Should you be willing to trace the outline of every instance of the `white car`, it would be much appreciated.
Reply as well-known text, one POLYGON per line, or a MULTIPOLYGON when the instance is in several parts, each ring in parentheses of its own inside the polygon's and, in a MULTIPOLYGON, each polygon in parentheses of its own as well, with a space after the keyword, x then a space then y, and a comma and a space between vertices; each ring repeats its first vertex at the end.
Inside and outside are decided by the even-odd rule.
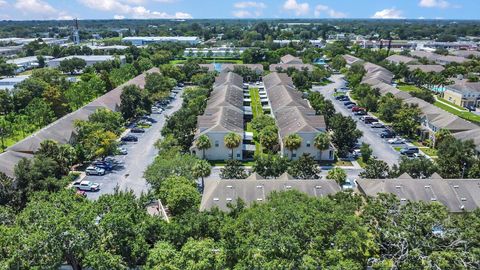
POLYGON ((405 143, 405 139, 399 138, 391 138, 393 139, 389 139, 387 142, 390 144, 401 144, 405 143))
POLYGON ((78 190, 89 191, 96 191, 100 189, 100 184, 89 181, 83 180, 85 181, 77 181, 73 183, 73 187, 77 188, 78 190))
POLYGON ((105 175, 105 170, 101 168, 93 166, 89 166, 85 171, 86 175, 101 175, 99 176, 105 175))
POLYGON ((383 124, 379 122, 373 122, 370 127, 373 128, 384 128, 384 124, 383 124))
POLYGON ((117 153, 120 155, 127 155, 128 153, 127 149, 122 147, 118 147, 120 148, 117 148, 117 153))

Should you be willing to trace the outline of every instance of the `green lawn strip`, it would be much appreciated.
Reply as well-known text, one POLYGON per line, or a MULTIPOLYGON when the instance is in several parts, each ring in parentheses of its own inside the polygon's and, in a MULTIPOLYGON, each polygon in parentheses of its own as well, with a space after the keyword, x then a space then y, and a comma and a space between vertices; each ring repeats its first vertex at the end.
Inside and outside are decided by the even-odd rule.
POLYGON ((449 106, 438 101, 437 101, 433 104, 436 106, 459 117, 463 118, 463 119, 477 123, 477 124, 480 123, 480 115, 477 115, 470 112, 464 111, 459 111, 449 106))
POLYGON ((403 147, 393 147, 394 150, 400 152, 401 149, 403 149, 403 147))
POLYGON ((362 158, 360 158, 356 160, 361 167, 361 168, 365 168, 367 164, 364 162, 362 158))
POLYGON ((334 166, 353 166, 353 163, 349 161, 345 160, 342 160, 338 159, 337 162, 334 163, 334 166))
MULTIPOLYGON (((263 115, 263 110, 259 94, 258 88, 250 88, 249 91, 250 95, 253 118, 256 118, 262 115, 263 115)), ((255 146, 255 153, 259 154, 260 152, 261 154, 261 145, 259 141, 254 140, 255 146)), ((251 127, 251 123, 247 123, 247 131, 252 132, 255 138, 257 134, 256 133, 251 127)))
POLYGON ((437 156, 437 150, 435 149, 430 148, 426 147, 420 147, 419 149, 425 154, 431 157, 433 156, 437 156))
POLYGON ((423 91, 420 88, 414 85, 413 85, 401 84, 403 85, 398 85, 397 88, 402 91, 409 92, 418 92, 423 91))
POLYGON ((442 102, 452 106, 460 110, 467 112, 466 108, 460 106, 452 103, 440 97, 437 97, 438 100, 442 102))

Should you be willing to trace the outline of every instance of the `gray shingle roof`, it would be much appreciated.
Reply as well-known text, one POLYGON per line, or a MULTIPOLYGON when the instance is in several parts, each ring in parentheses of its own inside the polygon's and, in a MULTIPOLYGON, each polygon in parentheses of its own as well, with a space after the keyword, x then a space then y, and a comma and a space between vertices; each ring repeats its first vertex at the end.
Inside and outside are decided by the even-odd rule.
POLYGON ((197 128, 198 128, 196 137, 209 132, 213 131, 217 131, 234 132, 240 135, 243 135, 244 125, 243 112, 237 108, 230 106, 223 106, 205 110, 205 113, 197 118, 197 128))
POLYGON ((14 178, 14 169, 16 165, 21 159, 25 158, 29 159, 33 157, 33 155, 24 153, 9 151, 7 151, 3 153, 0 153, 0 172, 4 173, 11 178, 14 178))
POLYGON ((272 64, 268 67, 271 72, 284 71, 288 70, 289 68, 293 68, 300 71, 306 70, 308 71, 312 71, 314 70, 314 66, 310 64, 272 64))
POLYGON ((386 60, 393 63, 398 64, 402 63, 406 64, 417 61, 414 58, 402 55, 392 55, 388 57, 387 56, 386 60))
POLYGON ((414 71, 414 70, 418 69, 426 73, 432 72, 436 73, 440 73, 441 72, 445 69, 443 66, 439 65, 409 65, 407 66, 410 71, 414 71))
POLYGON ((258 73, 264 72, 263 71, 263 65, 261 64, 230 64, 226 63, 221 65, 222 72, 225 71, 234 71, 235 67, 242 67, 240 66, 246 67, 258 73))
POLYGON ((221 106, 233 106, 242 109, 243 107, 243 103, 244 97, 242 88, 232 84, 223 84, 215 88, 211 93, 208 101, 207 102, 207 108, 213 108, 221 106))
POLYGON ((402 203, 406 203, 408 200, 413 201, 436 202, 440 203, 446 206, 450 212, 457 212, 470 211, 480 207, 480 179, 443 179, 439 178, 431 179, 414 179, 399 178, 395 179, 363 179, 357 180, 359 192, 369 196, 376 196, 381 193, 391 193, 396 195, 402 203))
POLYGON ((287 85, 280 84, 272 87, 266 88, 267 95, 269 99, 273 112, 274 112, 288 106, 298 106, 306 108, 309 108, 308 102, 305 100, 303 98, 302 92, 299 91, 292 87, 287 85))
POLYGON ((286 55, 280 58, 280 64, 303 64, 303 62, 300 58, 293 56, 289 54, 286 55))
POLYGON ((213 85, 213 88, 215 88, 223 84, 230 84, 235 85, 241 88, 243 87, 243 78, 239 75, 235 73, 231 72, 221 72, 220 75, 215 78, 215 81, 213 85))
POLYGON ((324 117, 320 115, 316 115, 315 111, 312 109, 296 106, 291 107, 285 107, 275 112, 275 117, 276 123, 279 129, 280 137, 283 138, 291 134, 304 133, 315 133, 324 132, 326 128, 324 117))
POLYGON ((266 89, 272 87, 276 85, 281 84, 287 85, 293 87, 293 82, 291 78, 285 73, 272 72, 266 76, 263 77, 264 86, 266 89))
POLYGON ((279 179, 269 180, 257 180, 251 179, 237 180, 223 180, 209 179, 205 181, 205 187, 200 208, 201 211, 210 209, 217 207, 221 210, 228 210, 227 204, 236 202, 240 198, 249 205, 263 202, 268 199, 269 194, 275 191, 280 192, 280 191, 297 190, 310 196, 319 197, 324 197, 330 194, 333 194, 341 190, 340 186, 333 180, 283 180, 279 179))
POLYGON ((363 60, 354 56, 347 54, 348 55, 343 55, 343 57, 349 66, 353 64, 358 63, 364 62, 363 60))
POLYGON ((409 54, 415 57, 421 58, 425 58, 429 60, 440 64, 457 63, 463 63, 468 61, 470 60, 463 57, 447 55, 447 56, 437 54, 423 51, 413 51, 409 54))

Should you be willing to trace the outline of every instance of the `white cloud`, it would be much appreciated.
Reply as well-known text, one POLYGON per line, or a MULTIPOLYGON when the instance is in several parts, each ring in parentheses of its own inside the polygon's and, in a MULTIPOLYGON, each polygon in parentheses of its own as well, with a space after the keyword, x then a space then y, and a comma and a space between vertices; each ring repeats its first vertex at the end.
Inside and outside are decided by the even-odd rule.
POLYGON ((153 11, 148 9, 143 6, 132 6, 123 2, 125 2, 133 0, 103 0, 102 1, 96 0, 80 0, 84 5, 92 9, 104 11, 114 11, 121 14, 121 16, 134 18, 137 19, 152 19, 150 18, 167 19, 173 18, 180 19, 188 19, 192 18, 191 14, 183 12, 177 12, 174 14, 170 14, 165 12, 153 11))
POLYGON ((253 17, 253 15, 250 11, 244 10, 234 10, 232 13, 234 17, 241 18, 249 18, 253 17))
POLYGON ((70 20, 74 17, 70 15, 67 12, 58 10, 45 1, 39 0, 18 0, 14 3, 14 7, 25 16, 31 19, 49 19, 66 20, 70 20))
POLYGON ((58 12, 56 9, 46 2, 44 2, 40 0, 18 0, 14 5, 15 8, 19 10, 23 13, 26 14, 30 14, 32 13, 42 15, 49 16, 53 15, 58 12))
POLYGON ((265 3, 261 2, 248 1, 244 2, 240 2, 234 3, 234 8, 236 8, 237 9, 232 11, 233 16, 239 18, 249 18, 258 17, 262 15, 264 9, 267 7, 265 3))
POLYGON ((343 18, 347 17, 347 14, 342 12, 337 11, 327 6, 323 5, 318 5, 315 7, 314 14, 317 17, 321 16, 322 13, 324 13, 328 14, 329 17, 334 18, 343 18))
POLYGON ((120 20, 125 19, 125 16, 121 15, 115 15, 112 17, 116 20, 120 20))
POLYGON ((370 18, 381 19, 402 19, 406 18, 402 16, 403 11, 392 8, 390 9, 386 9, 379 11, 378 11, 370 18))
POLYGON ((0 0, 0 7, 3 7, 7 5, 7 2, 3 0, 0 0))
POLYGON ((177 2, 177 0, 153 0, 156 2, 167 4, 169 4, 177 2))
POLYGON ((266 4, 262 2, 246 1, 248 2, 238 2, 234 4, 234 7, 239 9, 254 8, 259 8, 263 9, 266 8, 266 4))
POLYGON ((450 3, 445 0, 422 0, 419 2, 419 6, 429 8, 445 8, 450 7, 450 3))
POLYGON ((289 11, 294 11, 297 16, 304 15, 308 13, 309 11, 309 4, 307 3, 299 3, 295 0, 288 0, 284 3, 283 8, 284 10, 289 11))

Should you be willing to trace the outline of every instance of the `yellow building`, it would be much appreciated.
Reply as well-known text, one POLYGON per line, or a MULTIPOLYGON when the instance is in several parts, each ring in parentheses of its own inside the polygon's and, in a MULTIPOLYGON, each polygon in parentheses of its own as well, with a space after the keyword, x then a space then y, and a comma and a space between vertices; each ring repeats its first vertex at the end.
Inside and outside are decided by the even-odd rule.
POLYGON ((444 99, 456 105, 464 107, 468 107, 472 106, 475 107, 479 107, 480 103, 480 82, 468 82, 464 80, 459 80, 454 84, 446 87, 444 94, 444 99))

